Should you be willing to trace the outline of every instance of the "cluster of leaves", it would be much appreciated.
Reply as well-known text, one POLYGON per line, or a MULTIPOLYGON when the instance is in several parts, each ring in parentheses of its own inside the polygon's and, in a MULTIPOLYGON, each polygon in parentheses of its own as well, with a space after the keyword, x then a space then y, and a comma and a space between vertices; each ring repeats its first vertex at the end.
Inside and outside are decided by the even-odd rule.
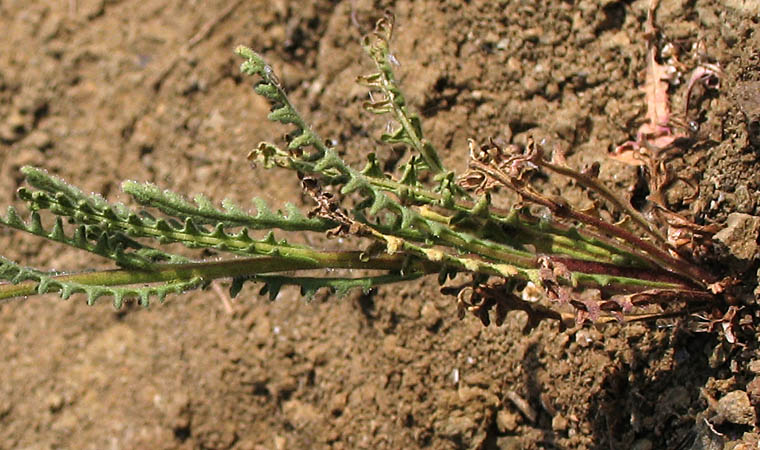
POLYGON ((127 298, 136 298, 147 307, 150 298, 203 287, 217 278, 232 278, 231 296, 235 296, 246 281, 260 282, 273 299, 282 285, 297 285, 308 296, 322 288, 340 292, 398 282, 436 273, 444 293, 456 296, 460 314, 471 312, 487 325, 493 319, 500 324, 511 309, 528 312, 531 326, 544 319, 571 321, 636 320, 709 308, 721 301, 708 289, 716 280, 668 242, 659 229, 596 179, 597 167, 578 172, 568 167, 559 151, 548 160, 538 144, 532 143, 523 149, 489 142, 482 146, 471 143, 469 170, 460 177, 445 168, 435 147, 424 137, 420 118, 410 110, 392 72, 394 58, 388 48, 394 19, 387 15, 362 42, 377 71, 357 80, 371 91, 365 107, 370 112, 391 117, 396 126, 380 138, 383 143, 408 146, 410 156, 396 174, 385 173, 375 154, 368 155, 364 169, 351 167, 314 131, 292 105, 270 66, 255 51, 239 46, 235 52, 243 58, 242 73, 259 78, 253 90, 272 104, 269 120, 293 127, 283 147, 264 141, 248 157, 268 169, 292 170, 317 207, 305 213, 288 204, 284 212, 271 210, 259 199, 254 199, 255 215, 225 200, 220 209, 203 196, 190 200, 147 183, 125 182, 121 188, 147 210, 135 211, 122 204, 111 204, 98 196, 89 196, 37 168, 22 169, 32 189, 22 188, 18 194, 32 212, 26 221, 11 207, 1 224, 114 260, 119 269, 70 274, 37 271, 6 259, 0 260, 1 298, 58 291, 64 299, 75 293, 85 293, 90 304, 102 296, 111 296, 117 308, 127 298), (560 199, 547 197, 530 186, 531 174, 540 169, 573 178, 578 184, 598 193, 613 208, 630 219, 633 225, 608 223, 593 211, 582 211, 560 199), (327 251, 278 239, 273 230, 356 236, 368 242, 363 247, 346 251, 327 251), (179 243, 193 249, 208 248, 231 255, 227 259, 191 260, 159 248, 168 243, 179 243), (310 270, 327 268, 364 269, 368 275, 355 278, 300 276, 310 270), (501 188, 516 191, 524 201, 508 210, 493 207, 491 199, 501 188), (52 226, 43 225, 42 210, 55 217, 52 226), (528 293, 536 288, 546 294, 538 300, 528 293), (250 236, 257 230, 269 230, 263 239, 250 236), (548 215, 535 214, 536 207, 550 211, 548 215))

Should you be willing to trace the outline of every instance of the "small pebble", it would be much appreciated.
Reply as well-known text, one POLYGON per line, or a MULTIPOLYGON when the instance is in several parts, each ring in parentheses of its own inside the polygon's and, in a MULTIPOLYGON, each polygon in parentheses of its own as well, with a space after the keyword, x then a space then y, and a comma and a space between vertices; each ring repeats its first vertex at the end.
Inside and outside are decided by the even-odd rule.
POLYGON ((24 144, 26 144, 38 150, 43 151, 51 147, 53 144, 52 140, 50 136, 47 132, 40 130, 35 130, 28 135, 24 140, 24 144))
POLYGON ((751 406, 749 397, 745 391, 737 390, 724 395, 718 402, 716 411, 724 420, 734 424, 752 426, 756 423, 756 419, 755 409, 751 406))
POLYGON ((562 416, 558 414, 553 417, 552 422, 552 430, 556 432, 562 432, 568 429, 568 423, 567 419, 562 416))
POLYGON ((728 217, 726 227, 713 237, 727 246, 732 255, 741 260, 751 260, 757 256, 760 246, 758 246, 757 239, 760 234, 760 217, 750 215, 741 213, 731 213, 728 217))
POLYGON ((428 300, 422 307, 420 313, 422 320, 422 324, 429 330, 433 330, 438 323, 441 319, 440 314, 434 303, 428 300))
POLYGON ((7 143, 12 143, 22 139, 26 131, 26 119, 20 114, 16 112, 10 114, 2 124, 0 124, 0 141, 7 143))
POLYGON ((497 414, 496 423, 498 430, 502 433, 513 432, 517 429, 519 416, 514 413, 507 410, 502 409, 497 414))
POLYGON ((57 412, 61 410, 64 404, 64 398, 61 394, 57 393, 51 393, 47 399, 47 403, 48 407, 51 412, 57 412))

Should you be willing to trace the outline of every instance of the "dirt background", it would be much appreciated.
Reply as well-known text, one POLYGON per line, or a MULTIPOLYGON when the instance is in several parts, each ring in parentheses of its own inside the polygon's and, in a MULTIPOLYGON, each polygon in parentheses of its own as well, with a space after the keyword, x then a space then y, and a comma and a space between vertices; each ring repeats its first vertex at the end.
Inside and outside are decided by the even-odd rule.
MULTIPOLYGON (((501 327, 485 328, 472 317, 457 321, 453 301, 438 294, 434 278, 371 294, 305 302, 293 290, 271 303, 248 287, 234 302, 231 315, 213 291, 181 295, 146 310, 133 305, 115 312, 107 300, 88 308, 81 297, 66 302, 50 296, 0 303, 0 449, 136 449, 140 448, 279 449, 312 448, 683 448, 758 448, 754 408, 760 398, 760 355, 755 335, 741 335, 744 345, 728 345, 718 334, 699 334, 676 322, 566 330, 545 324, 527 336, 521 333, 524 317, 516 314, 501 327)), ((357 43, 386 8, 394 12, 397 24, 393 45, 402 85, 412 105, 423 113, 425 130, 451 167, 464 168, 468 138, 524 141, 528 133, 572 148, 572 165, 601 161, 603 179, 620 190, 629 189, 636 170, 607 159, 606 152, 633 136, 644 115, 645 21, 648 1, 304 1, 93 0, 41 1, 0 1, 0 204, 12 204, 23 164, 35 164, 113 200, 126 200, 117 189, 122 179, 149 180, 172 190, 246 202, 256 194, 276 205, 286 198, 306 205, 291 174, 249 169, 244 156, 258 141, 278 139, 282 130, 265 122, 268 106, 241 76, 232 49, 241 42, 265 54, 296 103, 322 136, 339 141, 354 162, 379 145, 375 138, 386 123, 359 110, 367 92, 352 81, 372 68, 357 43), (204 26, 228 10, 232 11, 204 34, 204 26)), ((685 67, 694 67, 692 45, 700 39, 724 71, 720 91, 700 103, 698 144, 676 161, 687 174, 699 174, 701 197, 689 206, 700 222, 723 224, 732 211, 759 216, 760 60, 759 8, 753 0, 663 0, 657 18, 666 41, 682 48, 685 67)), ((28 264, 69 270, 106 264, 37 240, 0 229, 2 254, 28 264)), ((756 284, 756 231, 748 230, 714 258, 720 266, 746 272, 749 293, 756 284)), ((571 196, 575 187, 556 182, 545 187, 571 196)), ((684 106, 675 96, 674 111, 684 106)))

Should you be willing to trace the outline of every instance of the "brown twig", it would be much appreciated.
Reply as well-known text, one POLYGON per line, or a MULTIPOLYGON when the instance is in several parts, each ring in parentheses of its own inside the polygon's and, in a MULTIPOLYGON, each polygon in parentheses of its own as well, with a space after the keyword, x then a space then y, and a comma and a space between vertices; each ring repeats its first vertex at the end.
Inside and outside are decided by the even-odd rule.
POLYGON ((552 200, 538 193, 528 186, 518 186, 512 178, 501 170, 477 160, 470 160, 470 167, 486 175, 500 184, 514 191, 532 203, 546 207, 556 216, 586 224, 612 236, 616 237, 644 251, 661 266, 687 278, 702 287, 714 280, 714 276, 700 268, 680 258, 675 258, 662 249, 642 239, 625 229, 604 221, 598 217, 575 210, 567 204, 552 200))
POLYGON ((599 194, 612 204, 616 208, 626 214, 648 234, 664 245, 670 245, 667 240, 666 236, 661 233, 658 229, 639 212, 632 207, 629 202, 624 201, 608 187, 598 181, 596 177, 589 176, 585 174, 572 169, 564 163, 564 158, 558 150, 555 150, 552 161, 548 161, 540 155, 532 160, 536 164, 561 175, 571 178, 584 187, 599 194))

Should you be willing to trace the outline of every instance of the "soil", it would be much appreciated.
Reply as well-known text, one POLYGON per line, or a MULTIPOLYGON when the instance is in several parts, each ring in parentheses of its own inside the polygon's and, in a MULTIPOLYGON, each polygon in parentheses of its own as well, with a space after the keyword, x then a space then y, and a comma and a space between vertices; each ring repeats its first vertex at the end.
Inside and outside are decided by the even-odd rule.
MULTIPOLYGON (((201 448, 205 449, 396 448, 671 448, 692 449, 757 448, 760 437, 755 409, 760 401, 760 354, 756 335, 744 332, 734 346, 720 333, 696 333, 682 321, 572 328, 562 332, 549 323, 523 335, 524 316, 513 314, 502 327, 484 327, 473 316, 457 321, 454 301, 439 294, 435 278, 370 293, 305 302, 296 291, 286 290, 272 303, 250 286, 233 301, 231 314, 213 290, 185 294, 146 309, 131 305, 116 312, 107 300, 88 308, 80 296, 64 302, 52 295, 0 303, 0 449, 201 448)), ((461 170, 466 164, 468 138, 524 142, 529 135, 570 148, 570 163, 578 167, 598 160, 603 180, 623 193, 635 185, 636 169, 608 158, 609 150, 633 137, 644 116, 645 22, 649 1, 312 1, 49 0, 0 2, 0 193, 0 204, 14 204, 22 165, 38 165, 110 200, 126 201, 118 186, 123 179, 150 181, 172 190, 247 203, 254 194, 276 205, 287 199, 309 207, 292 175, 249 168, 245 154, 261 140, 278 140, 284 130, 265 121, 269 105, 251 91, 251 81, 240 76, 233 46, 243 43, 266 55, 291 97, 321 135, 335 140, 357 164, 370 151, 384 152, 376 137, 387 123, 360 110, 367 91, 353 81, 372 69, 358 42, 387 8, 396 15, 393 53, 399 62, 398 75, 411 105, 422 113, 426 135, 442 152, 446 165, 461 170)), ((704 41, 706 52, 722 69, 720 92, 701 96, 696 144, 674 161, 683 176, 696 176, 700 190, 698 200, 689 204, 687 186, 674 190, 668 199, 702 223, 724 225, 733 212, 760 217, 760 121, 760 9, 753 0, 663 0, 656 17, 664 42, 682 50, 683 78, 695 64, 694 43, 704 41)), ((0 231, 3 255, 29 265, 70 270, 109 264, 5 229, 0 231)), ((757 227, 745 226, 730 233, 712 260, 716 270, 744 275, 744 310, 754 312, 757 262, 757 227)), ((549 180, 542 188, 577 200, 577 188, 562 180, 549 180)), ((683 100, 674 94, 673 112, 683 111, 683 100)))

